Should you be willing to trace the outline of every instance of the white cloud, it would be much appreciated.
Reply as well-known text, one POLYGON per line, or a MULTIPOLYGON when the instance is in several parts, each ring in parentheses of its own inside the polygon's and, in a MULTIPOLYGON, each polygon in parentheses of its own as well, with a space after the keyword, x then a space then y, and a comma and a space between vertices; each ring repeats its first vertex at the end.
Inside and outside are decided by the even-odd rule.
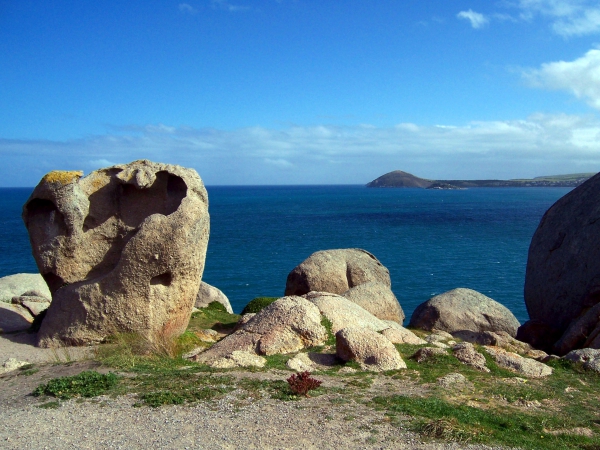
POLYGON ((235 5, 230 3, 226 0, 211 0, 211 1, 213 8, 218 8, 226 10, 232 12, 236 12, 245 11, 250 9, 250 7, 238 5, 235 5))
POLYGON ((182 12, 191 14, 195 14, 197 11, 196 9, 189 4, 187 3, 180 3, 178 6, 178 7, 181 13, 182 12))
POLYGON ((462 11, 457 14, 457 18, 466 20, 470 21, 472 28, 479 29, 485 26, 489 23, 489 19, 484 15, 480 13, 475 12, 470 9, 467 11, 462 11))
POLYGON ((526 71, 522 75, 532 86, 555 90, 564 90, 570 92, 578 98, 584 100, 590 105, 595 108, 600 109, 600 49, 593 49, 588 51, 585 55, 573 61, 559 61, 542 64, 540 68, 526 71))
POLYGON ((564 173, 600 171, 600 120, 594 117, 537 114, 518 121, 473 122, 460 126, 428 126, 413 124, 400 124, 394 127, 354 126, 294 126, 283 129, 269 129, 262 127, 243 128, 230 131, 184 127, 150 126, 130 127, 133 131, 62 142, 50 141, 0 140, 0 179, 4 186, 33 186, 49 171, 59 169, 65 170, 96 169, 89 162, 106 166, 144 158, 196 168, 207 185, 228 184, 363 184, 388 171, 400 169, 431 179, 518 178, 564 173))
POLYGON ((537 15, 541 15, 550 18, 553 30, 558 34, 566 37, 592 34, 600 32, 600 5, 597 0, 520 0, 518 5, 521 10, 521 17, 526 20, 530 20, 537 15))

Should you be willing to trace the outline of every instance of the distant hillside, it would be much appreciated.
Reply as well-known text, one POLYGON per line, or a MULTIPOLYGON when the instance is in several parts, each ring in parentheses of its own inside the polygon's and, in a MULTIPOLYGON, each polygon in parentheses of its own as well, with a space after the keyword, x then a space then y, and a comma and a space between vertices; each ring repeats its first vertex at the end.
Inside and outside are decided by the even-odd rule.
POLYGON ((396 187, 419 188, 427 188, 432 185, 432 181, 420 178, 404 171, 396 170, 397 171, 390 172, 374 180, 367 184, 367 187, 396 187))
POLYGON ((597 173, 584 173, 546 176, 542 176, 531 179, 491 180, 429 180, 420 178, 403 171, 397 170, 381 176, 366 185, 368 187, 418 188, 435 189, 459 189, 481 187, 575 187, 579 185, 597 173))

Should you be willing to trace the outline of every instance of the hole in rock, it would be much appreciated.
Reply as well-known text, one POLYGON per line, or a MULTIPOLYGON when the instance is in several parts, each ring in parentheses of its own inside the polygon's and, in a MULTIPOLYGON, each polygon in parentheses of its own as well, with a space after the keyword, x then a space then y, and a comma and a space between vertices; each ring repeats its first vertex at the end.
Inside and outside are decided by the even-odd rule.
POLYGON ((172 275, 169 271, 165 273, 161 274, 154 277, 150 280, 150 284, 153 285, 157 285, 170 286, 170 285, 172 281, 172 275))
POLYGON ((168 215, 176 211, 187 194, 187 186, 183 180, 179 176, 172 175, 165 171, 156 172, 156 179, 152 186, 148 188, 141 189, 131 184, 124 184, 120 186, 119 205, 119 213, 124 223, 131 227, 136 228, 144 219, 153 214, 157 214, 168 215))
POLYGON ((51 200, 35 198, 28 202, 26 206, 26 225, 33 240, 40 239, 41 242, 46 242, 57 236, 63 236, 67 235, 67 228, 62 214, 51 200))

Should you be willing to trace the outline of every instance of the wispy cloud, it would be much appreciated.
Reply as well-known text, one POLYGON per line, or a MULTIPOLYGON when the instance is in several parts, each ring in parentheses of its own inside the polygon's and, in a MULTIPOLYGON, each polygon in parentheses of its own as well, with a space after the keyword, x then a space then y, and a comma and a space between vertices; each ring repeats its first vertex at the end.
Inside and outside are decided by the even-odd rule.
POLYGON ((225 10, 232 12, 236 12, 245 11, 250 9, 250 7, 246 6, 239 5, 235 5, 226 0, 211 0, 211 5, 212 3, 213 8, 217 8, 225 10))
POLYGON ((484 15, 480 13, 475 12, 470 9, 467 11, 462 11, 457 14, 457 18, 467 20, 471 23, 471 26, 475 29, 479 29, 484 27, 489 23, 489 19, 484 15))
POLYGON ((207 184, 363 184, 390 170, 402 169, 427 178, 516 178, 559 173, 600 171, 600 120, 594 117, 537 114, 520 121, 473 122, 460 126, 425 126, 407 123, 385 128, 366 125, 341 127, 333 126, 290 127, 278 130, 260 127, 244 128, 230 131, 184 127, 174 128, 160 125, 133 127, 130 133, 110 134, 72 141, 36 141, 0 140, 0 178, 4 186, 34 186, 46 172, 57 169, 90 171, 114 163, 123 163, 143 158, 196 168, 207 184))
POLYGON ((537 14, 548 18, 552 21, 552 29, 558 34, 566 37, 593 34, 600 32, 600 5, 597 0, 520 0, 518 5, 521 10, 521 17, 526 20, 532 20, 537 14))
POLYGON ((542 64, 540 68, 528 70, 523 73, 524 78, 534 87, 556 90, 564 90, 570 92, 576 97, 585 101, 591 106, 600 110, 600 50, 593 49, 588 51, 585 55, 572 61, 559 61, 542 64))
POLYGON ((187 3, 180 3, 178 6, 180 12, 186 13, 193 14, 197 13, 197 9, 187 3))

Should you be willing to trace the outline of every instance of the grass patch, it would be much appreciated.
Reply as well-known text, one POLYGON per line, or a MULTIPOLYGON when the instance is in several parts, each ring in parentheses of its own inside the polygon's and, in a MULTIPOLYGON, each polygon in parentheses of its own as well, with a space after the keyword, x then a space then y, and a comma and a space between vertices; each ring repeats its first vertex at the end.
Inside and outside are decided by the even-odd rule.
POLYGON ((58 401, 51 401, 36 406, 39 408, 46 409, 58 409, 60 406, 60 402, 58 401))
POLYGON ((103 374, 93 371, 84 371, 77 375, 68 377, 62 377, 50 380, 48 383, 39 385, 32 393, 35 397, 44 395, 51 396, 61 399, 69 399, 75 397, 83 397, 88 398, 98 396, 105 393, 115 386, 118 382, 118 377, 113 373, 103 374))
POLYGON ((207 308, 203 308, 193 313, 190 320, 187 331, 192 332, 205 329, 213 329, 217 331, 227 332, 231 332, 241 317, 240 315, 228 313, 220 303, 218 305, 222 307, 221 309, 217 306, 210 307, 214 304, 219 302, 212 302, 207 308))
POLYGON ((275 301, 279 299, 279 297, 256 297, 247 304, 242 311, 242 315, 250 313, 257 313, 275 301))
POLYGON ((590 445, 599 443, 598 439, 560 434, 556 435, 547 433, 548 429, 561 429, 576 425, 576 423, 565 423, 564 419, 547 413, 529 414, 514 412, 510 414, 481 409, 465 405, 457 405, 438 398, 408 397, 396 395, 388 397, 375 397, 373 403, 386 409, 391 412, 404 414, 417 418, 413 423, 413 429, 429 436, 450 440, 496 443, 533 449, 544 447, 560 449, 567 448, 578 448, 582 445, 590 445))
POLYGON ((333 324, 332 323, 328 318, 323 315, 321 317, 321 325, 326 329, 327 333, 327 339, 324 345, 329 346, 335 346, 336 344, 336 339, 332 329, 333 324))

